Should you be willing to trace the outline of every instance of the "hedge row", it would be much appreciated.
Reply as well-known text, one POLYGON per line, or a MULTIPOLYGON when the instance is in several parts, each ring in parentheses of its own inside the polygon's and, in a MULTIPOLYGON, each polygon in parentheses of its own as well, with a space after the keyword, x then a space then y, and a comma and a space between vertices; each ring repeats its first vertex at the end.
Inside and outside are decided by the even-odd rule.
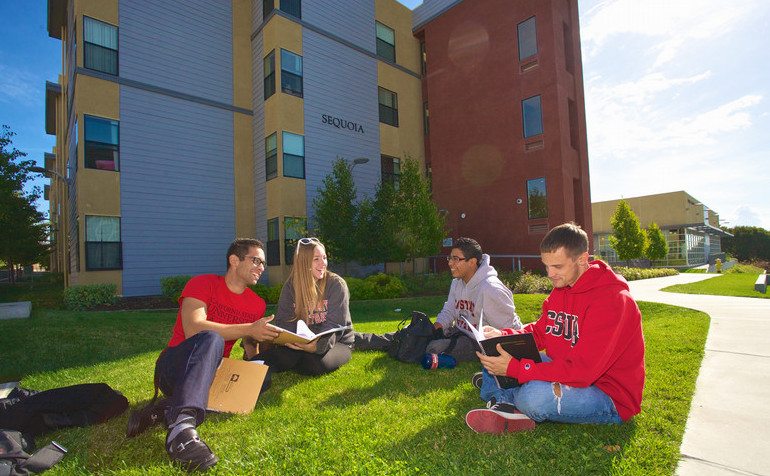
MULTIPOLYGON (((344 277, 349 289, 351 300, 389 299, 410 296, 439 295, 448 293, 452 278, 448 273, 425 275, 409 275, 399 276, 380 273, 362 278, 344 277)), ((83 310, 96 306, 116 303, 116 285, 112 284, 71 286, 64 291, 65 306, 72 310, 83 310)), ((515 271, 499 273, 500 280, 516 294, 547 294, 553 289, 552 281, 539 273, 515 271)), ((631 268, 619 266, 612 269, 629 281, 679 274, 676 270, 665 268, 631 268)), ((177 302, 186 284, 192 276, 181 275, 161 278, 162 294, 177 302)), ((283 284, 270 286, 260 283, 249 287, 268 303, 278 303, 283 284)))

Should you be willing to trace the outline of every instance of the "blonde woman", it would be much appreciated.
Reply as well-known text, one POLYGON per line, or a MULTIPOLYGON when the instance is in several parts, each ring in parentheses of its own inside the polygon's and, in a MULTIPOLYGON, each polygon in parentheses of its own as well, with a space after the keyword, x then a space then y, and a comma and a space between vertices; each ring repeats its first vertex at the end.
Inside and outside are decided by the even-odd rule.
MULTIPOLYGON (((301 238, 298 243, 295 252, 292 272, 282 290, 273 324, 281 328, 296 332, 297 322, 303 320, 315 334, 341 326, 352 325, 349 309, 349 292, 345 281, 338 275, 327 270, 327 258, 325 248, 317 238, 301 238)), ((307 344, 289 344, 268 349, 254 356, 251 360, 263 360, 270 368, 272 372, 281 372, 291 370, 307 375, 319 375, 332 372, 350 360, 354 335, 352 327, 344 331, 327 335, 307 344)))

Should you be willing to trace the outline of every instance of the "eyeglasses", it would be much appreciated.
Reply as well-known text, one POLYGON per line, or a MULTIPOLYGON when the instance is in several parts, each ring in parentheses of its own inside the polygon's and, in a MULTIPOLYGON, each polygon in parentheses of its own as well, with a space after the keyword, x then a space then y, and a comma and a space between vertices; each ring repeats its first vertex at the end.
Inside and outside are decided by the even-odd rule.
POLYGON ((260 258, 256 256, 245 256, 245 258, 247 258, 251 260, 254 265, 258 267, 263 266, 265 265, 265 261, 260 258))
POLYGON ((453 263, 451 262, 464 261, 468 259, 455 256, 447 256, 446 258, 448 262, 453 263))

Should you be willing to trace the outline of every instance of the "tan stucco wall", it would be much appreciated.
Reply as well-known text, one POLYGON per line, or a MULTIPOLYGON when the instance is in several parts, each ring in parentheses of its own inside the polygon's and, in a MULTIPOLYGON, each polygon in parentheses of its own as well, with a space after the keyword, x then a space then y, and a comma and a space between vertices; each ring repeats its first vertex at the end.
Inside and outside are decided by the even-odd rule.
MULTIPOLYGON (((683 191, 673 192, 639 197, 625 198, 626 202, 639 219, 641 227, 646 228, 653 221, 661 227, 689 224, 704 223, 703 203, 683 191)), ((596 202, 592 204, 593 223, 593 234, 604 234, 612 232, 611 221, 620 200, 613 200, 602 202, 596 202)), ((710 223, 715 226, 719 225, 710 223)))

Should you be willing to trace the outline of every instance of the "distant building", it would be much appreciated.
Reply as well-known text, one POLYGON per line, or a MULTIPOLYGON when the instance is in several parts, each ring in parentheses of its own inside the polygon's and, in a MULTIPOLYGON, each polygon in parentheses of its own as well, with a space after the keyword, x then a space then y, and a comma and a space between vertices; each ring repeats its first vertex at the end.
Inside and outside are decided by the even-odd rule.
MULTIPOLYGON (((667 193, 629 198, 623 198, 639 219, 641 228, 647 228, 653 221, 658 225, 666 238, 669 249, 668 256, 663 260, 653 262, 655 266, 692 267, 714 262, 717 257, 724 259, 720 238, 731 235, 720 228, 719 215, 700 201, 683 191, 667 193)), ((612 232, 611 221, 620 200, 613 200, 592 203, 593 215, 593 237, 595 254, 611 264, 620 263, 617 254, 611 247, 608 239, 612 232)))
POLYGON ((380 181, 397 182, 405 155, 418 160, 432 180, 434 199, 448 220, 448 241, 459 236, 475 236, 487 252, 498 255, 537 255, 539 241, 551 226, 573 219, 590 232, 591 214, 577 2, 530 0, 427 0, 413 12, 394 0, 48 0, 48 35, 62 40, 62 75, 46 87, 46 131, 58 137, 52 154, 46 154, 46 167, 59 174, 48 189, 54 231, 52 269, 64 272, 68 284, 115 283, 125 296, 159 294, 159 277, 224 272, 226 246, 235 236, 255 236, 266 241, 269 282, 281 282, 288 276, 296 240, 312 229, 314 196, 338 156, 350 161, 358 194, 371 196, 380 181))

